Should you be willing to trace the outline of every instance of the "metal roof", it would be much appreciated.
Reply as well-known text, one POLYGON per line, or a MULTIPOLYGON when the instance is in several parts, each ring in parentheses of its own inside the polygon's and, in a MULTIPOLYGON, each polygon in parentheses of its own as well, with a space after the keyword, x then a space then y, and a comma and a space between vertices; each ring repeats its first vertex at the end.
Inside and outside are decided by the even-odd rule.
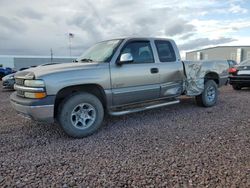
POLYGON ((244 46, 218 46, 206 48, 201 49, 197 50, 189 51, 185 53, 188 53, 197 52, 205 50, 213 49, 218 48, 225 48, 229 47, 238 48, 250 47, 250 46, 246 46, 248 45, 244 46))

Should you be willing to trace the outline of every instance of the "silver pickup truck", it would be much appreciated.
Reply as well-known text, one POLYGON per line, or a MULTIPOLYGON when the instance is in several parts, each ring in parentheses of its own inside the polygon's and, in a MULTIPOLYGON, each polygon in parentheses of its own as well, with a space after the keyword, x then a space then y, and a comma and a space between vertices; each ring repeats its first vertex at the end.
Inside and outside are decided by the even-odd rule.
POLYGON ((179 103, 178 97, 182 95, 195 96, 198 105, 206 107, 210 107, 216 104, 218 95, 217 88, 227 83, 229 67, 227 61, 181 61, 180 55, 177 47, 174 41, 169 39, 155 38, 123 38, 100 42, 89 49, 73 63, 49 65, 49 66, 33 68, 20 72, 15 75, 15 79, 16 83, 14 87, 16 91, 11 95, 10 100, 12 105, 18 112, 35 120, 51 122, 57 120, 65 132, 69 135, 75 137, 82 137, 87 136, 93 133, 101 126, 105 113, 112 115, 122 115, 174 104, 179 103))

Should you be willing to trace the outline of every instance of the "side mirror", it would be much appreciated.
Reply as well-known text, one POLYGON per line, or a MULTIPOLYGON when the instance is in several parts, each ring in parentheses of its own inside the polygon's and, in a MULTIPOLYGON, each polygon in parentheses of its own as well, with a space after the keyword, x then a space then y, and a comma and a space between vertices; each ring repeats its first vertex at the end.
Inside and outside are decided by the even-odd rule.
POLYGON ((119 65, 121 65, 125 63, 129 63, 133 62, 133 57, 131 53, 123 53, 125 54, 121 54, 119 61, 116 63, 119 65))

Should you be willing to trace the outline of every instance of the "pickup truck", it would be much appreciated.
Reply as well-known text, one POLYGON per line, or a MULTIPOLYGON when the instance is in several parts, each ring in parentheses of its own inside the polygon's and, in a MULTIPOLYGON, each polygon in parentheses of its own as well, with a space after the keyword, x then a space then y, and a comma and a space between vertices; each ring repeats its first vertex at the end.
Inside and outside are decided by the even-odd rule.
POLYGON ((216 104, 218 96, 218 87, 226 84, 228 79, 228 70, 229 66, 227 61, 181 61, 180 55, 177 47, 174 41, 169 39, 155 38, 124 38, 105 41, 98 43, 89 49, 73 63, 52 65, 42 67, 38 67, 19 72, 15 76, 15 92, 11 95, 10 100, 12 105, 18 112, 35 120, 51 122, 57 120, 65 132, 70 136, 80 138, 93 134, 101 126, 105 113, 116 116, 175 104, 180 102, 178 98, 182 95, 195 96, 198 105, 206 107, 210 107, 216 104))

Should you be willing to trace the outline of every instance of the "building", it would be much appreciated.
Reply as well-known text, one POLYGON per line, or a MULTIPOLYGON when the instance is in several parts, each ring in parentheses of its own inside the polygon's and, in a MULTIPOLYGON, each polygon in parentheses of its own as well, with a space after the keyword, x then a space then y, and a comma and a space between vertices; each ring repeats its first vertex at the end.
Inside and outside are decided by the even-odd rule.
POLYGON ((189 60, 234 60, 238 63, 244 60, 249 59, 250 59, 250 46, 216 46, 218 47, 214 47, 188 52, 186 54, 186 59, 189 60))
POLYGON ((37 66, 42 64, 51 63, 63 63, 72 62, 77 57, 63 57, 65 56, 57 57, 53 57, 52 60, 50 56, 14 56, 0 55, 0 65, 2 65, 4 67, 8 67, 12 68, 16 70, 21 70, 19 69, 24 68, 32 66, 37 66))

